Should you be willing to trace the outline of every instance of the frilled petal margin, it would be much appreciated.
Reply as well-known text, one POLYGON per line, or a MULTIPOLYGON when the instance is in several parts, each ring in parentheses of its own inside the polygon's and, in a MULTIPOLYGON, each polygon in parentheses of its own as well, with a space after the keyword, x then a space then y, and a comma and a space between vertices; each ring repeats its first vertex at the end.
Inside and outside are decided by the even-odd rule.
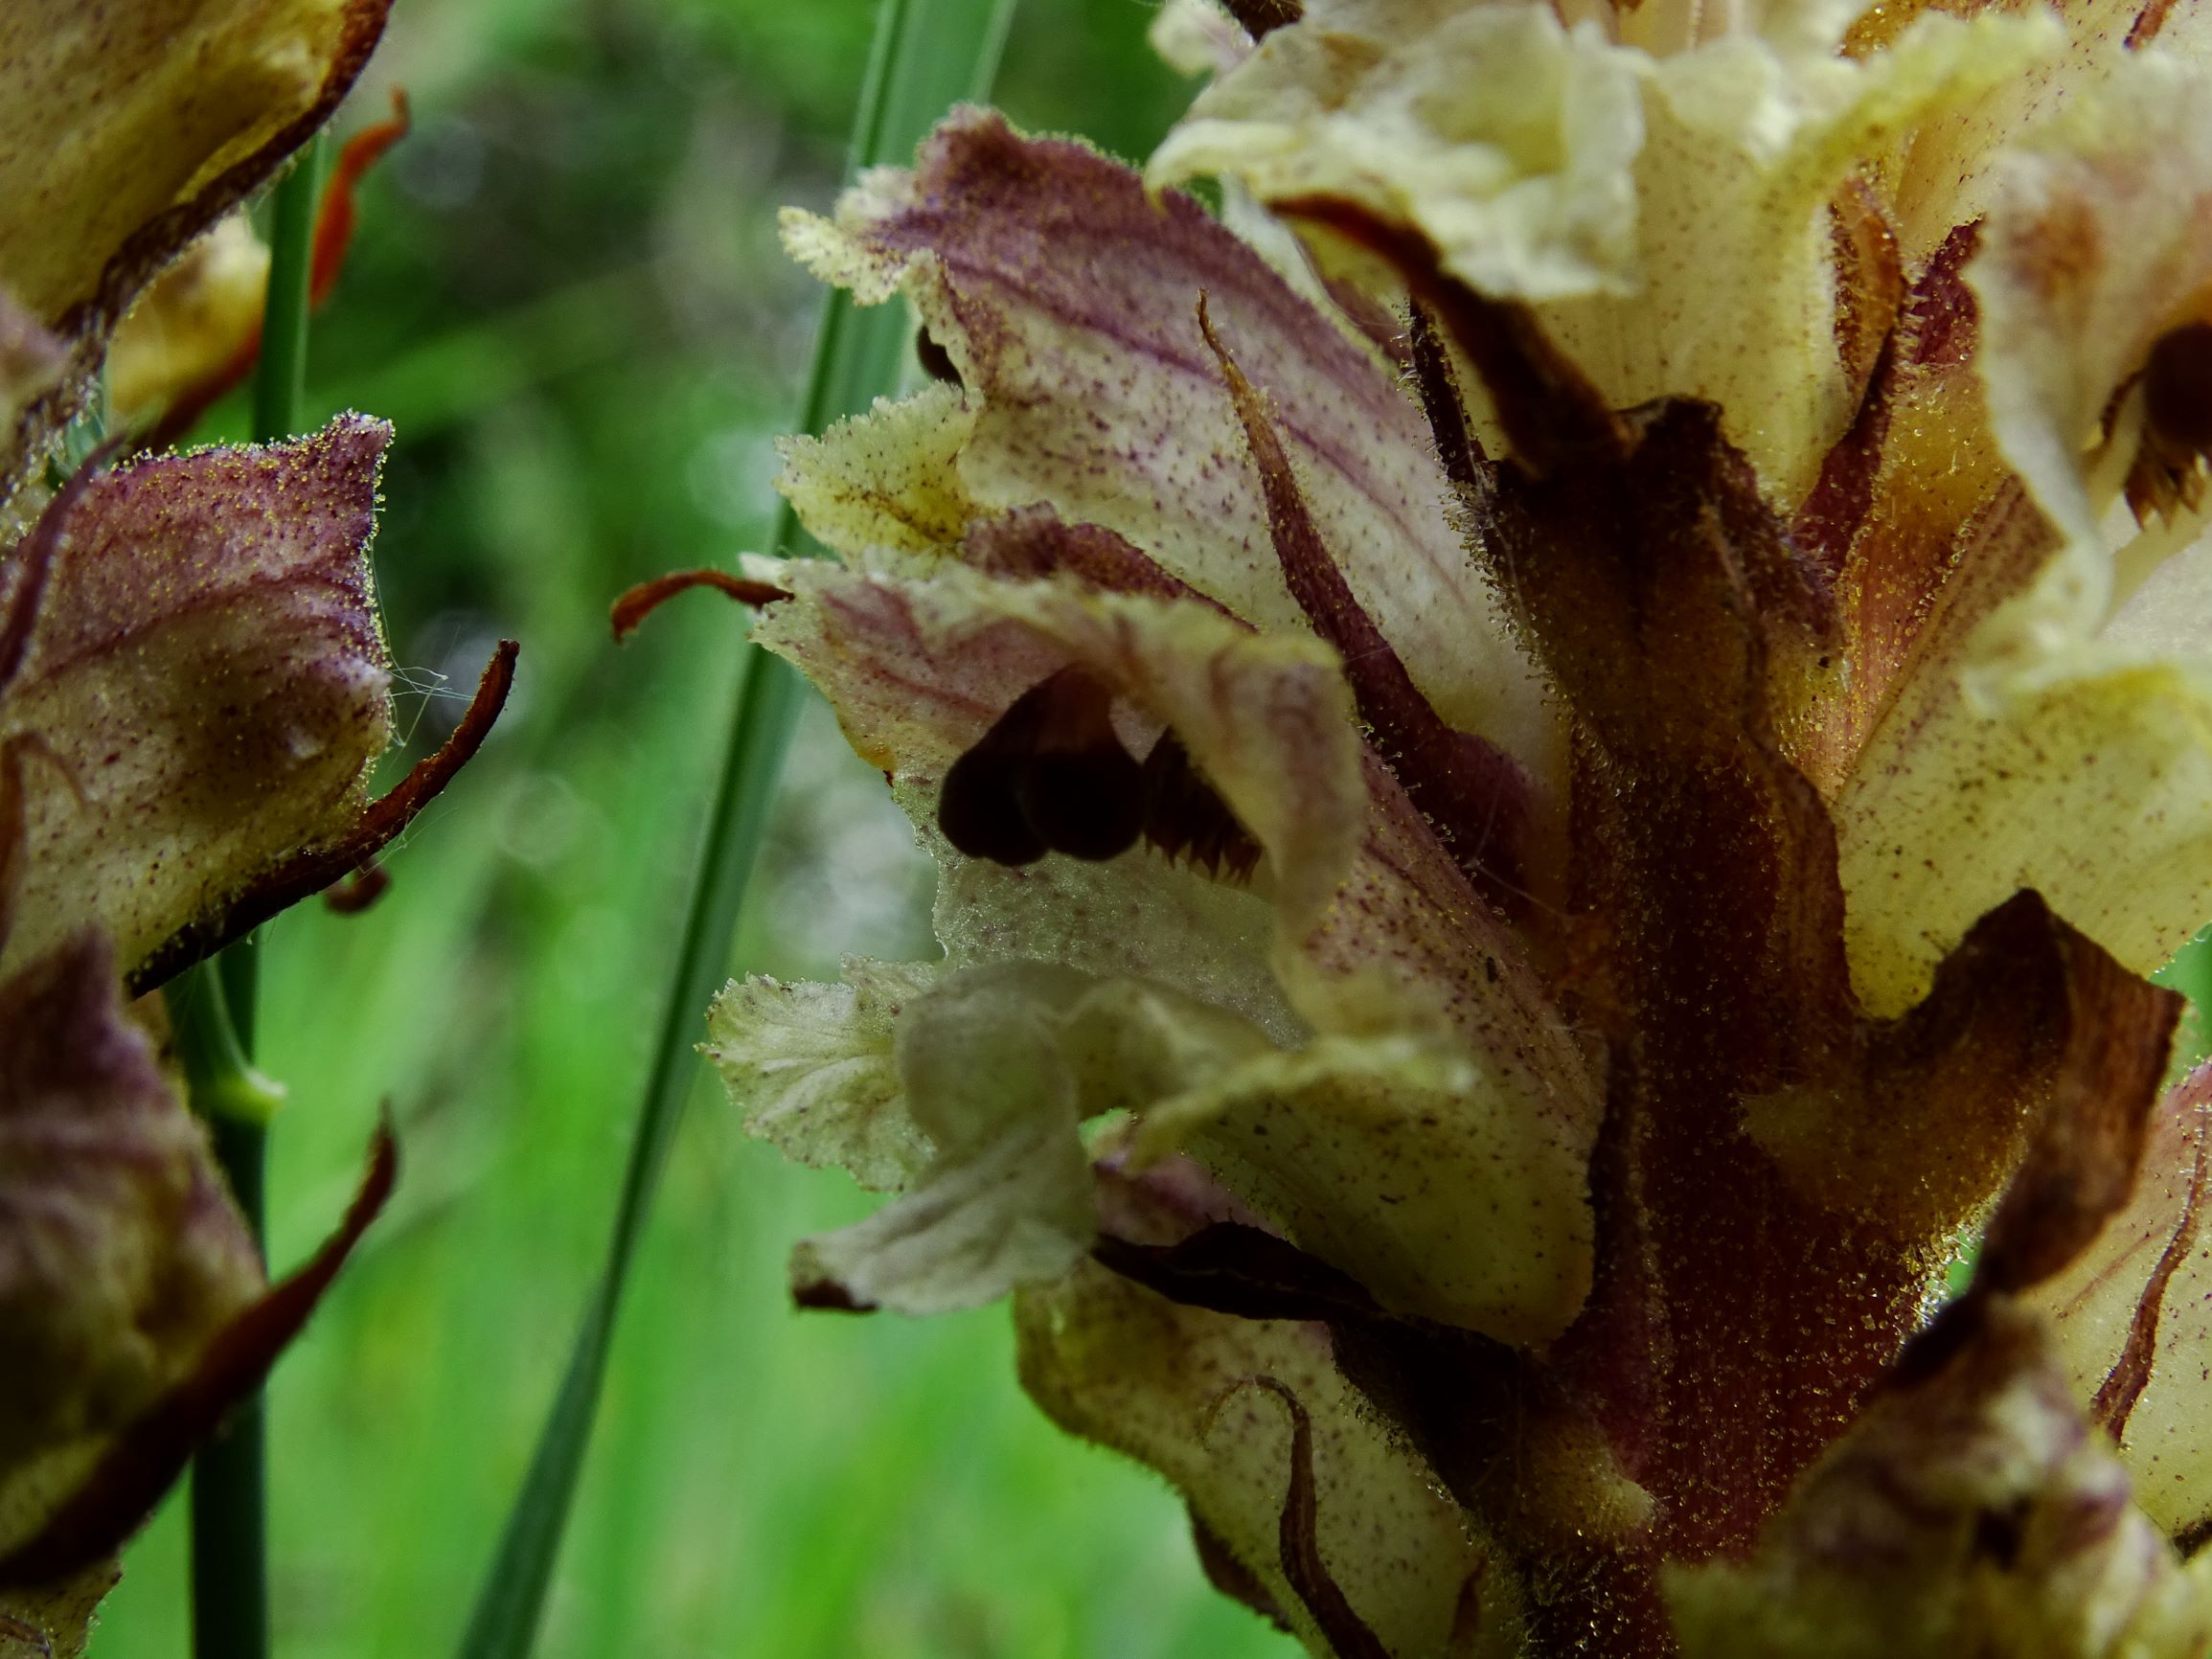
POLYGON ((46 442, 82 406, 113 327, 140 290, 178 253, 265 181, 340 103, 380 36, 390 0, 166 0, 128 8, 86 7, 64 0, 16 0, 0 12, 0 285, 71 348, 65 368, 0 431, 0 507, 42 455, 46 442))
MULTIPOLYGON (((1168 571, 1263 628, 1303 627, 1276 559, 1258 480, 1195 315, 1202 294, 1228 347, 1271 398, 1318 526, 1356 596, 1448 723, 1490 738, 1544 781, 1560 777, 1560 738, 1534 674, 1512 643, 1445 513, 1448 491, 1419 413, 1398 385, 1394 367, 1355 344, 1250 249, 1178 192, 1152 198, 1135 173, 1071 141, 1023 139, 990 112, 961 110, 935 132, 915 171, 877 170, 840 202, 834 219, 787 215, 786 243, 814 272, 872 305, 904 290, 962 376, 968 404, 935 393, 924 410, 870 419, 901 426, 878 439, 866 420, 833 443, 824 465, 835 472, 857 447, 909 444, 932 414, 966 426, 936 443, 937 456, 957 455, 956 475, 929 485, 925 499, 1008 510, 1046 501, 1066 519, 1101 525, 1130 538, 1168 571)), ((846 523, 828 515, 810 521, 840 552, 855 552, 846 523)), ((803 443, 789 450, 794 474, 814 465, 803 443)))
MULTIPOLYGON (((1590 1230, 1583 1170, 1596 1128, 1593 1092, 1566 1031, 1519 995, 1526 966, 1476 950, 1451 920, 1478 909, 1458 873, 1379 764, 1364 756, 1329 652, 1307 639, 1258 636, 1200 603, 1096 592, 1064 579, 1015 585, 953 569, 920 583, 814 568, 785 572, 795 598, 769 612, 756 637, 794 659, 830 696, 857 750, 926 801, 943 772, 1020 693, 1074 661, 1118 690, 1138 723, 1166 722, 1263 848, 1275 908, 1273 963, 1304 1025, 1355 1041, 1263 1071, 1189 1110, 1192 1123, 1220 1118, 1197 1147, 1203 1156, 1266 1157, 1279 1220, 1344 1267, 1374 1272, 1391 1301, 1523 1342, 1557 1333, 1588 1286, 1590 1230), (1440 1155, 1426 1174, 1401 1146, 1433 1135, 1440 1155), (1321 1108, 1339 1085, 1362 1106, 1341 1123, 1321 1108)), ((1254 1045, 1298 1047, 1301 1020, 1287 1018, 1241 941, 1257 942, 1223 892, 1141 850, 1115 862, 1161 890, 1151 916, 1184 928, 1139 942, 1148 979, 1253 1026, 1254 1045), (1236 929, 1211 931, 1225 909, 1236 929)), ((957 954, 1029 958, 1047 945, 944 901, 957 954)), ((1033 877, 1017 870, 965 886, 970 898, 1021 900, 1033 877)), ((1186 1079, 1129 1105, 1145 1107, 1192 1085, 1186 1079)), ((974 868, 948 856, 950 887, 974 868)))
POLYGON ((843 985, 782 984, 764 977, 732 984, 712 1004, 705 1053, 721 1073, 749 1132, 809 1167, 840 1167, 870 1191, 896 1192, 909 1185, 926 1167, 932 1148, 906 1108, 893 1053, 895 1024, 906 1003, 926 991, 939 973, 933 966, 847 960, 843 985))
POLYGON ((103 937, 81 932, 0 985, 0 1319, 10 1333, 10 1362, 0 1376, 0 1653, 74 1654, 80 1651, 92 1608, 116 1577, 111 1557, 183 1467, 188 1452, 263 1375, 299 1329, 390 1188, 390 1144, 382 1141, 368 1185, 338 1234, 301 1273, 265 1291, 259 1257, 214 1168, 203 1129, 165 1084, 149 1038, 119 1003, 115 958, 103 937))
MULTIPOLYGON (((1707 398, 1727 410, 1728 437, 1751 458, 1773 499, 1793 508, 1811 487, 1822 454, 1848 425, 1865 365, 1839 352, 1829 206, 1872 143, 1976 98, 2059 50, 2063 32, 2043 17, 1924 18, 1878 58, 1846 63, 1832 51, 1841 11, 1779 7, 1758 24, 1661 56, 1608 45, 1593 22, 1567 29, 1544 6, 1437 6, 1429 0, 1318 0, 1204 95, 1151 163, 1155 183, 1222 172, 1294 217, 1310 205, 1339 203, 1432 241, 1447 271, 1483 294, 1535 303, 1544 327, 1618 409, 1668 395, 1707 398)), ((1639 13, 1620 9, 1624 34, 1645 34, 1639 13)))

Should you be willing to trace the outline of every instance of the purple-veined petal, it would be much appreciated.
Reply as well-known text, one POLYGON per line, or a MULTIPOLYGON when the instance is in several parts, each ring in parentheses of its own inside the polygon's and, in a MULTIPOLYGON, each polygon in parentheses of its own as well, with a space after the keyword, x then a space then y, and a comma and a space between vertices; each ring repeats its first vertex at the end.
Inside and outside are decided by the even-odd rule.
POLYGON ((28 802, 27 860, 3 962, 28 961, 92 916, 113 934, 126 969, 170 935, 229 900, 285 857, 337 835, 360 816, 367 768, 389 740, 388 669, 366 559, 386 426, 346 416, 314 438, 287 445, 147 461, 92 480, 25 541, 50 535, 53 556, 39 586, 18 557, 4 604, 28 631, 19 667, 0 691, 0 739, 9 741, 28 802))
POLYGON ((1276 402, 1286 440, 1303 469, 1315 516, 1357 596, 1447 720, 1493 739, 1545 780, 1558 776, 1558 735, 1533 674, 1508 638, 1447 516, 1448 491, 1421 417, 1388 368, 1299 296, 1256 254, 1179 193, 1150 197, 1136 175, 1076 143, 1020 138, 992 114, 959 111, 926 144, 917 171, 878 170, 843 199, 833 220, 787 215, 786 242, 812 269, 873 304, 905 291, 967 384, 972 431, 958 447, 958 484, 979 506, 1004 510, 1046 501, 1065 517, 1120 532, 1174 575, 1264 628, 1298 627, 1303 621, 1277 566, 1257 480, 1195 316, 1202 293, 1226 342, 1276 402))

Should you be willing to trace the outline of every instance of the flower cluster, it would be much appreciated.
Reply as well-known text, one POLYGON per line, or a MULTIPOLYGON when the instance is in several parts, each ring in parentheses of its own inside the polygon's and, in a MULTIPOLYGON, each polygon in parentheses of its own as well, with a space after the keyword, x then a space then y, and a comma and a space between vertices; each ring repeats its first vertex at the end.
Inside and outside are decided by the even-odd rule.
POLYGON ((870 174, 829 217, 788 216, 792 253, 862 303, 910 303, 937 383, 787 451, 786 493, 838 561, 752 571, 784 590, 756 636, 811 677, 938 854, 940 964, 850 964, 842 986, 733 985, 713 1011, 711 1049, 757 1134, 898 1195, 871 1219, 800 1244, 793 1289, 807 1305, 925 1312, 1014 1294, 1024 1384, 1057 1422, 1150 1463, 1183 1491, 1209 1575, 1325 1654, 2199 1656, 2211 1643, 2212 1419, 2203 1075, 2163 1092, 2178 999, 2143 980, 2212 912, 2212 669, 2202 466, 2212 440, 2212 19, 2188 0, 2042 11, 1440 0, 1169 7, 1159 37, 1218 76, 1140 176, 1087 148, 957 112, 908 170, 870 174), (1960 1237, 1980 1231, 1964 1292, 1944 1297, 1960 1237), (1219 217, 1169 186, 1219 178, 1219 217))

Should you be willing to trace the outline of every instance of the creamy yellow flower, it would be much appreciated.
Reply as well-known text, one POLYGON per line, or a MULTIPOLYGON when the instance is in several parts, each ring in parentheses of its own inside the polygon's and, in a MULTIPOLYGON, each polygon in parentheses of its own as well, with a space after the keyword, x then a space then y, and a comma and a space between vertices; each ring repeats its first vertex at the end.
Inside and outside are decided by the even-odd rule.
POLYGON ((1220 73, 1139 181, 1087 150, 957 113, 907 172, 871 174, 829 217, 787 220, 793 253, 867 304, 905 296, 946 382, 787 450, 786 490, 840 564, 789 568, 759 636, 812 676, 939 855, 942 966, 854 968, 846 988, 733 987, 716 1009, 712 1048, 758 1132, 900 1194, 870 1221, 801 1246, 793 1284, 804 1303, 927 1310, 1015 1290, 1026 1382, 1056 1419, 1170 1474, 1217 1581, 1331 1654, 1604 1654, 2201 1656, 2212 1589, 2181 1555, 2212 1529, 2199 1236, 2202 1090, 2156 1101, 2178 1003, 2141 980, 2212 912, 2212 739, 2197 519, 2212 426, 2212 87, 2196 7, 1995 11, 1325 0, 1240 9, 1242 43, 1181 8, 1170 44, 1220 73), (1304 235, 1316 268, 1286 274, 1164 184, 1218 172, 1304 235), (1954 1239, 1995 1212, 1972 1288, 1930 1318, 1954 1239), (1237 1434, 1209 1440, 1222 1398, 1244 1402, 1237 1434))

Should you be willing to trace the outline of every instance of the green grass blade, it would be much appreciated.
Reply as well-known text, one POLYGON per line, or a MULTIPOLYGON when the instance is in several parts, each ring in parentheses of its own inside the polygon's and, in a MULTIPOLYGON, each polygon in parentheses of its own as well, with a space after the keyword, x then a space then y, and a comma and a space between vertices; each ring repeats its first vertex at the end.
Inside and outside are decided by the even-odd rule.
MULTIPOLYGON (((699 1064, 695 1052, 708 1000, 728 968, 727 954, 768 817, 787 742, 805 693, 796 675, 777 659, 746 647, 726 751, 604 1269, 582 1320, 558 1396, 476 1604, 461 1648, 464 1659, 526 1659, 535 1642, 593 1424, 625 1282, 660 1172, 699 1064)), ((950 103, 987 92, 1012 11, 1010 0, 882 0, 854 137, 852 168, 904 160, 950 103)), ((906 355, 904 307, 885 306, 863 313, 839 295, 830 298, 815 353, 802 420, 813 433, 896 387, 906 355)), ((776 520, 775 544, 786 555, 802 552, 803 535, 786 507, 776 520)))

